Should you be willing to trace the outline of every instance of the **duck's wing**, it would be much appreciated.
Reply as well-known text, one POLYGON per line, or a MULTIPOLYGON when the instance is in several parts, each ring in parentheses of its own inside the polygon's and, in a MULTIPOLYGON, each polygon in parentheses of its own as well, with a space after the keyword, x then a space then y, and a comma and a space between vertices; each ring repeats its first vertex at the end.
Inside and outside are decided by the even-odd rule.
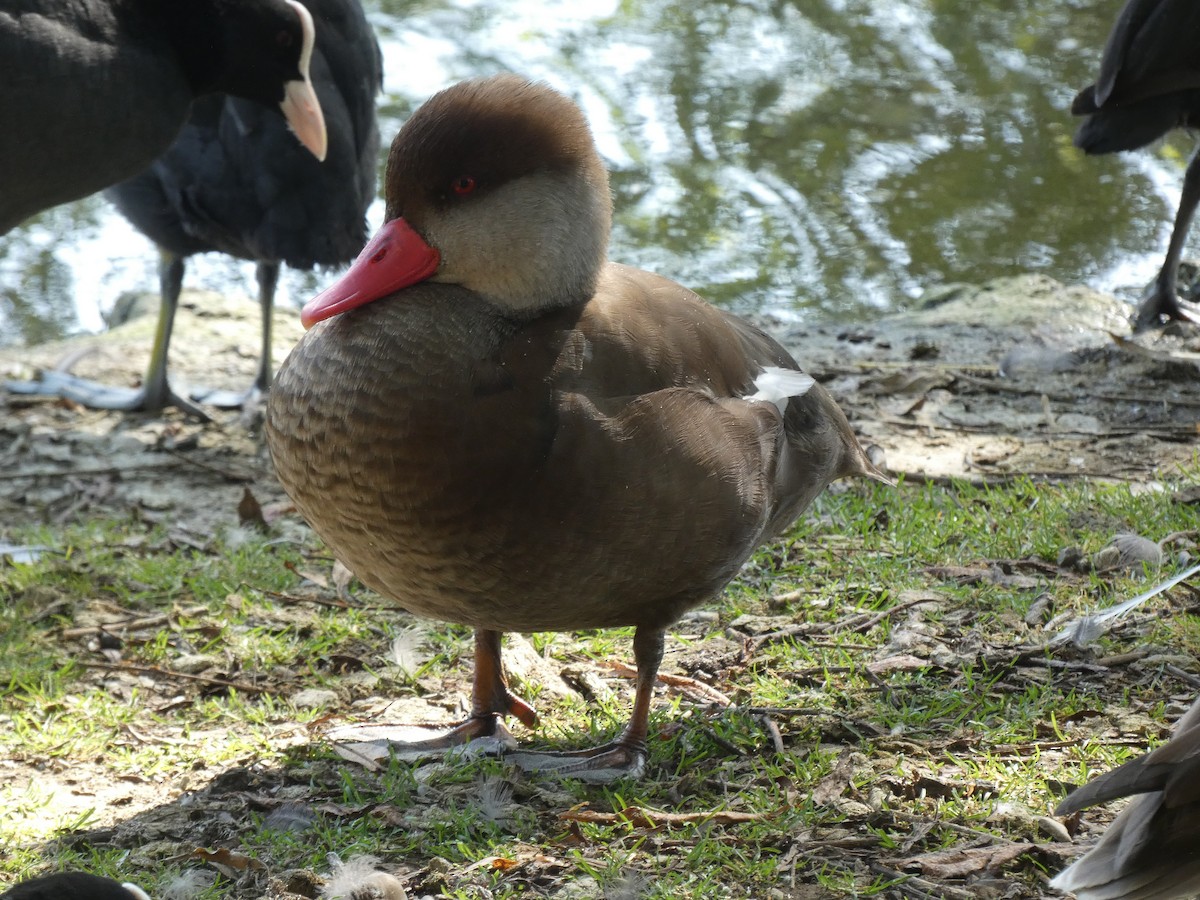
POLYGON ((1134 898, 1138 900, 1156 900, 1195 895, 1200 889, 1200 818, 1200 701, 1177 724, 1175 734, 1166 744, 1091 781, 1068 796, 1055 811, 1062 816, 1112 799, 1136 795, 1106 830, 1096 846, 1053 880, 1054 887, 1075 892, 1083 900, 1105 900, 1109 898, 1134 898))
POLYGON ((1169 807, 1197 805, 1197 820, 1200 825, 1200 700, 1179 721, 1171 739, 1153 751, 1128 762, 1093 779, 1073 792, 1060 803, 1056 811, 1057 815, 1067 815, 1092 806, 1122 797, 1157 791, 1165 792, 1164 803, 1169 807))

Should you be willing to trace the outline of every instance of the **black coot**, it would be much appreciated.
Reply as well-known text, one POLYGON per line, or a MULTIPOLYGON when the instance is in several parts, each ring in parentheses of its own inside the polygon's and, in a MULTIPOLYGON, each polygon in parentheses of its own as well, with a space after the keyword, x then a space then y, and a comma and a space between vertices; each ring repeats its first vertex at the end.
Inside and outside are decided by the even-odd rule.
POLYGON ((299 137, 318 157, 325 153, 325 128, 308 77, 308 60, 314 36, 308 12, 290 0, 190 0, 186 3, 155 0, 6 0, 0 8, 0 122, 6 123, 0 141, 0 235, 40 210, 90 194, 140 172, 168 148, 181 129, 197 96, 226 92, 282 108, 299 137))
POLYGON ((19 883, 0 895, 0 900, 150 900, 147 894, 135 885, 128 883, 121 883, 112 879, 81 872, 66 872, 44 876, 19 883))
MULTIPOLYGON (((1119 15, 1105 47, 1098 79, 1075 96, 1071 112, 1086 117, 1075 136, 1075 144, 1091 155, 1139 149, 1175 128, 1200 126, 1200 4, 1193 0, 1129 0, 1119 15)), ((1163 318, 1193 320, 1195 313, 1181 305, 1176 289, 1178 265, 1195 209, 1200 201, 1200 153, 1194 154, 1186 170, 1182 194, 1164 265, 1141 301, 1135 322, 1139 329, 1155 325, 1163 318)))
POLYGON ((203 418, 203 410, 170 389, 167 377, 168 348, 187 255, 214 250, 257 262, 258 293, 262 311, 262 346, 258 374, 248 393, 218 392, 201 398, 218 406, 236 406, 268 389, 271 376, 271 312, 281 262, 301 269, 339 265, 351 261, 366 241, 365 213, 373 198, 379 147, 374 105, 381 83, 381 60, 378 46, 358 0, 303 0, 315 21, 317 37, 309 71, 328 126, 328 155, 321 163, 299 145, 276 110, 230 96, 217 95, 199 100, 178 139, 145 171, 106 192, 129 221, 160 246, 161 315, 147 373, 139 389, 106 386, 54 372, 37 385, 10 385, 11 389, 58 393, 95 408, 155 411, 172 404, 203 418))

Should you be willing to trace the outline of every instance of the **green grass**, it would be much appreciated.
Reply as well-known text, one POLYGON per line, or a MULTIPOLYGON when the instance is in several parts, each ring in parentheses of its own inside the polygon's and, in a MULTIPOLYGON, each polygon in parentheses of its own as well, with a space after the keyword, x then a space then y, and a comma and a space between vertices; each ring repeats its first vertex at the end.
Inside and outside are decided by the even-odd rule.
MULTIPOLYGON (((353 607, 339 608, 335 590, 304 583, 296 572, 330 573, 330 560, 321 547, 241 538, 197 549, 177 546, 168 533, 129 520, 3 532, 5 542, 53 547, 35 563, 0 567, 0 758, 9 759, 11 778, 0 777, 0 874, 7 882, 58 868, 85 868, 162 888, 182 870, 204 866, 193 850, 228 848, 261 862, 263 869, 222 878, 200 897, 261 896, 269 877, 293 868, 328 872, 328 856, 376 855, 419 896, 790 897, 801 886, 833 896, 894 895, 913 876, 953 897, 971 889, 965 879, 939 881, 899 862, 973 840, 1046 842, 1036 822, 1055 805, 1058 788, 1125 760, 1162 737, 1168 698, 1195 692, 1166 662, 1114 665, 1106 674, 1084 664, 1151 643, 1160 658, 1196 659, 1200 632, 1184 588, 1157 598, 1089 650, 1038 651, 1054 631, 1044 624, 1131 596, 1174 570, 1082 573, 1052 568, 1067 546, 1092 555, 1122 530, 1157 539, 1200 530, 1200 510, 1161 492, 1097 483, 1044 484, 1020 479, 1004 487, 855 485, 827 493, 785 538, 759 550, 716 607, 717 621, 685 620, 669 644, 663 672, 688 673, 731 698, 725 710, 664 688, 655 699, 648 771, 641 779, 600 786, 526 776, 491 758, 388 764, 375 773, 342 761, 317 734, 327 717, 374 716, 393 698, 419 698, 446 714, 470 690, 470 632, 462 627, 422 623, 420 662, 405 672, 389 659, 391 640, 415 621, 356 585, 353 607), (64 631, 115 616, 155 616, 162 622, 122 634, 119 657, 97 645, 97 635, 65 636, 64 631), (618 814, 631 807, 684 815, 677 823, 649 829, 618 814), (725 629, 738 620, 747 635, 791 627, 793 634, 751 646, 725 629), (330 708, 298 708, 292 700, 311 687, 335 692, 330 708), (705 812, 751 812, 761 817, 732 825, 705 821, 705 812), (580 804, 613 820, 574 823, 562 815, 580 804), (299 810, 301 831, 280 826, 281 810, 299 810), (1024 622, 1035 600, 1047 607, 1040 622, 1024 622), (785 749, 777 753, 764 708, 785 749)), ((540 728, 517 736, 530 746, 570 749, 610 739, 628 717, 631 685, 603 665, 610 658, 630 660, 630 628, 532 638, 554 665, 590 669, 610 690, 594 703, 525 690, 539 704, 540 728)), ((1015 896, 1039 896, 1044 860, 1025 857, 990 876, 1017 885, 1015 896)), ((1194 484, 1194 471, 1168 489, 1194 484)))

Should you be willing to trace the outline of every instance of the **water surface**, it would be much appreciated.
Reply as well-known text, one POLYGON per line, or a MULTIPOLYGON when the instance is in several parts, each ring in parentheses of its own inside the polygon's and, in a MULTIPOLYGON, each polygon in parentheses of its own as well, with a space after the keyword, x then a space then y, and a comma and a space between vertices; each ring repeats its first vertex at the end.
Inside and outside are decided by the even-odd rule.
MULTIPOLYGON (((1184 135, 1141 153, 1089 160, 1071 146, 1070 100, 1091 79, 1118 2, 1066 0, 767 0, 740 3, 723 0, 520 0, 365 0, 384 50, 386 83, 380 118, 385 145, 408 114, 431 93, 462 78, 508 70, 546 80, 580 100, 612 172, 617 212, 612 257, 674 277, 722 305, 795 319, 830 318, 859 321, 918 302, 926 289, 1031 270, 1135 297, 1161 261, 1190 141, 1184 135)), ((103 326, 101 315, 124 290, 157 290, 155 250, 98 196, 47 211, 0 239, 0 343, 29 342, 103 326)), ((213 254, 191 260, 184 285, 253 295, 253 265, 213 254)), ((330 280, 331 274, 292 272, 285 277, 280 303, 300 303, 330 280)))

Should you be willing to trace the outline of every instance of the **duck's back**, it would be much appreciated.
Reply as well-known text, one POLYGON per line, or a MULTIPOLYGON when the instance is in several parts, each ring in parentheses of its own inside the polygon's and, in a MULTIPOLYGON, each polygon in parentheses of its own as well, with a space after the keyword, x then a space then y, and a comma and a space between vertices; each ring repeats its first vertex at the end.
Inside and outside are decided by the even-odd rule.
POLYGON ((0 122, 8 123, 0 140, 0 234, 39 210, 94 192, 149 163, 170 145, 186 116, 193 95, 181 69, 170 63, 170 47, 153 28, 138 26, 135 2, 92 0, 64 3, 59 0, 7 0, 0 10, 0 122))
MULTIPOLYGON (((685 292, 669 303, 655 303, 657 292, 684 289, 648 275, 641 308, 625 284, 634 271, 610 266, 596 300, 524 322, 507 317, 472 293, 449 285, 424 284, 321 323, 302 340, 282 368, 268 402, 267 437, 280 478, 304 515, 335 553, 366 583, 419 614, 497 630, 558 630, 619 625, 665 625, 727 584, 771 526, 779 509, 776 461, 788 454, 775 405, 732 399, 753 389, 752 362, 697 353, 697 343, 751 340, 754 333, 685 292), (663 340, 642 342, 653 331, 663 340)), ((829 399, 817 386, 810 401, 824 417, 829 399)))

